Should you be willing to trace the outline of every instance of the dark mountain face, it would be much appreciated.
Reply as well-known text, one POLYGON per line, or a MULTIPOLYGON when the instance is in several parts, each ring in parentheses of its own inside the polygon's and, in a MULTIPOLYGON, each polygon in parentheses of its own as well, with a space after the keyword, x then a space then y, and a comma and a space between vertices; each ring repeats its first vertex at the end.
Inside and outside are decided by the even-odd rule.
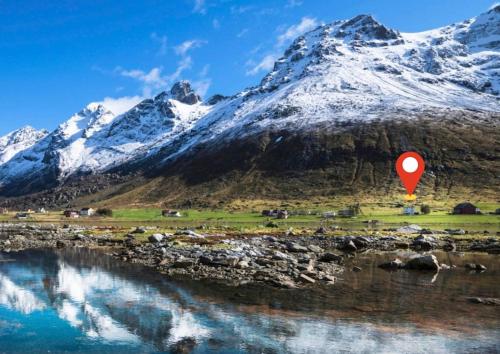
POLYGON ((0 163, 0 195, 17 198, 5 202, 52 206, 109 199, 151 203, 169 200, 180 205, 187 202, 201 205, 238 198, 299 198, 323 195, 349 195, 363 193, 386 195, 402 189, 395 173, 393 164, 399 154, 409 150, 418 151, 425 157, 427 167, 420 192, 442 194, 497 189, 499 185, 499 94, 500 86, 498 41, 499 7, 495 8, 471 20, 422 33, 402 33, 384 26, 367 14, 321 26, 297 38, 257 87, 250 88, 230 97, 214 95, 205 104, 186 81, 178 82, 170 89, 140 103, 122 115, 117 116, 94 104, 72 117, 57 130, 34 140, 32 146, 20 148, 10 160, 12 153, 3 153, 5 163, 0 163))

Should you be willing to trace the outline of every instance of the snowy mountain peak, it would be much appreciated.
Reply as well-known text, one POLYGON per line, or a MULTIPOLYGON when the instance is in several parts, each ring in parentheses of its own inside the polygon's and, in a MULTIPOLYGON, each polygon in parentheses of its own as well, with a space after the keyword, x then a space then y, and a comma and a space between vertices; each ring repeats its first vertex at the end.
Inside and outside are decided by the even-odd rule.
POLYGON ((201 101, 201 97, 195 93, 188 81, 181 81, 174 84, 171 89, 170 92, 173 98, 178 101, 187 104, 192 105, 197 103, 201 101))
POLYGON ((370 15, 359 15, 342 24, 335 33, 335 37, 354 40, 387 40, 399 38, 399 33, 382 25, 370 15))
POLYGON ((0 138, 0 165, 8 161, 18 153, 28 148, 33 145, 40 140, 47 136, 48 132, 45 130, 37 130, 30 126, 25 126, 6 135, 0 138))
POLYGON ((486 50, 498 51, 500 48, 500 5, 497 5, 487 12, 480 15, 470 20, 465 21, 457 26, 456 39, 469 46, 471 50, 475 51, 486 50))

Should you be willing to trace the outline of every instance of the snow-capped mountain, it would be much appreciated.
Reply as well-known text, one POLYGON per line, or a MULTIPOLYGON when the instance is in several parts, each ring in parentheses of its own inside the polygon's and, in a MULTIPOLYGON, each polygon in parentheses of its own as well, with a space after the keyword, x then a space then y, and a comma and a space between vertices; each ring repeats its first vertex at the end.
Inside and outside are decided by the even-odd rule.
POLYGON ((500 5, 477 17, 438 29, 417 33, 404 33, 388 28, 368 15, 360 15, 350 19, 320 26, 295 40, 258 86, 247 89, 231 97, 217 96, 203 104, 187 82, 176 83, 169 92, 163 92, 152 99, 145 100, 124 114, 115 115, 102 105, 91 104, 47 135, 41 134, 13 151, 7 137, 0 139, 0 186, 35 178, 44 171, 52 171, 47 175, 61 183, 70 176, 116 170, 123 166, 150 160, 165 166, 202 146, 228 144, 265 131, 305 133, 313 130, 336 131, 352 125, 395 120, 410 122, 424 117, 456 120, 458 116, 474 115, 475 119, 493 116, 493 124, 497 124, 500 111, 500 5))
POLYGON ((145 100, 122 115, 116 116, 103 105, 92 103, 60 125, 56 130, 43 136, 33 143, 17 151, 17 154, 11 156, 11 160, 0 165, 0 181, 4 184, 16 179, 36 175, 47 169, 53 170, 60 181, 75 173, 93 173, 105 170, 139 156, 147 155, 160 145, 186 130, 200 117, 209 111, 211 107, 202 104, 187 82, 181 82, 174 85, 169 93, 164 92, 152 99, 145 100))
POLYGON ((22 128, 12 132, 0 138, 0 165, 6 163, 18 153, 25 150, 29 148, 42 139, 49 133, 45 130, 37 130, 30 126, 26 126, 22 128))

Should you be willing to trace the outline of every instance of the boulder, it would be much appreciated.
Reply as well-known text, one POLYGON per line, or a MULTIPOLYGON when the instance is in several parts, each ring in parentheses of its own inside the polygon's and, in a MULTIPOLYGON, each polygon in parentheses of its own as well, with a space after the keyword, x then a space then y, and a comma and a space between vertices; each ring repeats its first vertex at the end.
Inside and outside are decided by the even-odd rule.
POLYGON ((320 263, 321 262, 331 262, 340 263, 343 261, 343 257, 339 255, 334 254, 329 252, 325 253, 319 258, 320 263))
POLYGON ((148 237, 149 242, 154 243, 158 243, 162 242, 165 237, 164 235, 160 234, 154 234, 148 237))
POLYGON ((143 227, 136 227, 136 229, 132 232, 135 233, 141 234, 146 233, 146 229, 143 227))
POLYGON ((309 245, 307 248, 312 252, 316 253, 320 253, 324 251, 323 250, 321 247, 314 245, 309 245))
POLYGON ((291 252, 297 252, 295 253, 304 252, 308 252, 308 248, 293 242, 289 242, 286 246, 288 251, 291 252))
POLYGON ((436 257, 433 255, 427 255, 423 256, 418 256, 411 259, 407 262, 405 268, 407 269, 424 270, 435 271, 439 271, 440 267, 436 257))
POLYGON ((358 249, 352 240, 345 243, 342 248, 345 251, 350 252, 354 252, 358 249))
POLYGON ((314 284, 316 281, 310 277, 304 274, 300 274, 299 276, 299 280, 303 282, 308 283, 314 284))
POLYGON ((396 259, 393 260, 389 262, 383 263, 379 265, 380 268, 385 269, 393 270, 400 269, 405 267, 405 265, 401 260, 396 258, 396 259))
POLYGON ((422 229, 421 227, 415 224, 411 224, 411 225, 404 226, 397 229, 396 231, 400 233, 408 233, 406 234, 420 233, 422 229))

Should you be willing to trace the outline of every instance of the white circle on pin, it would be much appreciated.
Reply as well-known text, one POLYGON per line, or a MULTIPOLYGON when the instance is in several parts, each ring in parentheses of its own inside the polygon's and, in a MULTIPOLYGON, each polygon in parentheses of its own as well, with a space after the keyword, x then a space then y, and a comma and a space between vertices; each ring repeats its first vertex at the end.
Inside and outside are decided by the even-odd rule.
POLYGON ((408 157, 404 159, 402 165, 404 171, 408 173, 412 173, 416 171, 418 168, 418 161, 413 157, 408 157))

